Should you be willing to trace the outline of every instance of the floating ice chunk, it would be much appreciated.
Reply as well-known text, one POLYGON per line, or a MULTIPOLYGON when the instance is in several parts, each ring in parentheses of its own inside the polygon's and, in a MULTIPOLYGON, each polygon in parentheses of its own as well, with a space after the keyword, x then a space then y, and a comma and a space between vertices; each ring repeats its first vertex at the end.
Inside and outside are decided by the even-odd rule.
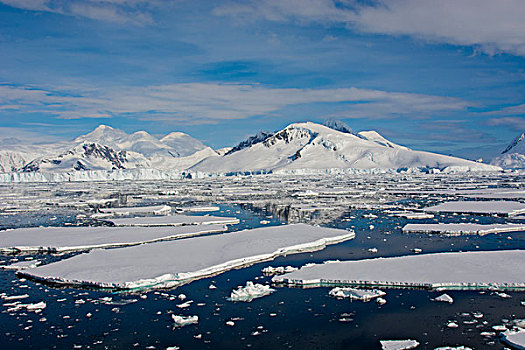
POLYGON ((27 311, 36 312, 38 313, 39 312, 45 308, 46 308, 47 304, 43 301, 40 302, 31 304, 22 305, 26 308, 27 311))
POLYGON ((495 292, 496 295, 500 297, 505 299, 507 298, 511 298, 511 296, 509 294, 501 292, 495 292))
POLYGON ((508 330, 506 326, 504 325, 494 325, 496 326, 492 326, 492 329, 498 332, 503 332, 508 330))
POLYGON ((218 288, 214 285, 212 284, 210 284, 208 288, 211 290, 216 289, 218 288))
POLYGON ((417 254, 422 252, 422 249, 418 248, 413 248, 412 251, 417 254))
POLYGON ((42 263, 38 260, 31 260, 29 261, 17 262, 9 265, 1 266, 0 265, 0 269, 9 270, 21 270, 29 268, 33 268, 38 266, 42 263))
POLYGON ((375 248, 370 248, 369 247, 368 252, 373 253, 377 253, 378 251, 378 249, 374 247, 375 248))
POLYGON ((442 302, 453 303, 454 299, 447 294, 443 294, 432 300, 442 302))
POLYGON ((394 214, 395 216, 413 220, 428 219, 430 219, 434 217, 434 215, 432 214, 417 212, 401 212, 403 213, 398 213, 394 214))
POLYGON ((199 319, 197 315, 191 316, 185 316, 173 315, 172 313, 171 317, 174 322, 176 327, 182 327, 187 325, 194 324, 198 323, 198 319, 199 319))
POLYGON ((449 322, 447 325, 448 328, 457 328, 460 326, 455 322, 449 322))
POLYGON ((216 206, 194 206, 192 207, 177 207, 176 210, 178 212, 206 212, 219 211, 220 209, 220 207, 216 206))
POLYGON ((379 305, 383 305, 387 303, 386 299, 382 298, 383 297, 379 297, 376 299, 376 303, 379 305))
POLYGON ((411 349, 415 348, 419 346, 419 342, 415 340, 409 340, 381 340, 380 343, 381 345, 383 350, 400 350, 411 349))
POLYGON ((350 286, 362 285, 371 286, 392 286, 404 288, 424 288, 445 290, 462 288, 471 289, 489 290, 494 288, 505 289, 525 288, 525 250, 504 250, 498 251, 443 253, 404 256, 402 257, 369 259, 325 264, 320 264, 308 267, 304 267, 297 271, 280 276, 274 276, 271 281, 278 284, 286 284, 292 286, 325 286, 329 285, 340 286, 346 284, 350 286))
POLYGON ((24 299, 30 296, 28 294, 24 294, 22 295, 14 295, 10 296, 4 295, 2 297, 3 300, 8 301, 24 299))
POLYGON ((170 346, 165 349, 167 350, 180 350, 180 347, 176 346, 170 346))
POLYGON ((171 226, 194 225, 205 225, 218 224, 227 225, 239 223, 239 219, 232 217, 204 216, 174 215, 168 216, 145 217, 127 218, 122 218, 107 220, 117 226, 171 226))
POLYGON ((329 291, 329 295, 333 297, 342 298, 347 298, 351 300, 359 300, 367 302, 372 299, 381 297, 387 294, 381 290, 373 289, 374 290, 366 289, 358 289, 346 287, 340 288, 342 287, 336 287, 329 291))
POLYGON ((240 288, 232 291, 229 300, 232 301, 250 302, 254 299, 262 297, 270 294, 276 290, 267 285, 255 284, 249 280, 245 287, 240 288))
POLYGON ((436 350, 473 350, 470 347, 462 346, 453 347, 449 346, 443 346, 445 347, 440 347, 433 349, 436 350))
POLYGON ((190 307, 193 302, 191 299, 190 301, 189 301, 179 304, 176 305, 177 307, 183 309, 181 308, 185 308, 190 307))
POLYGON ((278 275, 291 272, 298 270, 298 268, 290 266, 282 267, 284 266, 275 267, 269 266, 262 269, 262 273, 265 275, 269 276, 278 275))
POLYGON ((225 324, 231 327, 235 326, 235 322, 230 320, 228 322, 227 320, 225 324))
POLYGON ((129 215, 144 214, 165 215, 169 214, 172 210, 171 206, 165 205, 158 205, 156 206, 132 207, 108 208, 99 209, 102 213, 114 215, 118 216, 119 215, 129 215))

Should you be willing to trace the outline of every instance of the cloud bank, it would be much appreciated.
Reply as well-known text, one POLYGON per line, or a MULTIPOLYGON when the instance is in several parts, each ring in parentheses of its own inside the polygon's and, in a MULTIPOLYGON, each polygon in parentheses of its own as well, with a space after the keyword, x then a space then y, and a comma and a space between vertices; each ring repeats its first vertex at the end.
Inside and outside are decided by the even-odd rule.
POLYGON ((404 117, 418 117, 451 111, 465 110, 472 104, 459 98, 355 88, 321 89, 273 88, 257 84, 189 83, 180 84, 158 85, 141 87, 99 88, 95 89, 86 87, 65 89, 28 86, 0 85, 0 109, 5 112, 44 113, 51 114, 61 119, 110 118, 114 116, 121 116, 145 120, 160 120, 191 124, 216 123, 222 120, 237 119, 245 119, 262 115, 268 115, 290 106, 318 104, 341 104, 347 112, 355 112, 357 117, 378 116, 383 118, 404 117))
POLYGON ((351 29, 366 33, 393 35, 403 35, 436 42, 470 46, 491 55, 502 52, 525 57, 525 1, 519 0, 378 0, 365 5, 356 1, 346 0, 253 0, 251 1, 233 2, 217 7, 214 12, 216 15, 255 19, 260 18, 272 21, 288 21, 293 20, 303 23, 315 22, 332 24, 341 23, 351 29))

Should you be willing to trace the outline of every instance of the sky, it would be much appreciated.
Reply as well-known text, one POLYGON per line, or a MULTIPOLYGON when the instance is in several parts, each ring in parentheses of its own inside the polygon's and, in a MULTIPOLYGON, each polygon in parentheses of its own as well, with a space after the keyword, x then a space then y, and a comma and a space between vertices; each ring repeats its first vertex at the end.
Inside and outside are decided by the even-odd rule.
POLYGON ((158 137, 175 130, 185 132, 215 148, 232 146, 261 130, 276 131, 293 122, 306 121, 321 122, 330 118, 342 120, 356 131, 376 130, 391 141, 416 149, 471 158, 489 158, 501 152, 510 141, 525 129, 525 0, 233 0, 0 0, 0 138, 16 137, 32 143, 68 140, 90 131, 102 123, 131 133, 142 129, 158 137))

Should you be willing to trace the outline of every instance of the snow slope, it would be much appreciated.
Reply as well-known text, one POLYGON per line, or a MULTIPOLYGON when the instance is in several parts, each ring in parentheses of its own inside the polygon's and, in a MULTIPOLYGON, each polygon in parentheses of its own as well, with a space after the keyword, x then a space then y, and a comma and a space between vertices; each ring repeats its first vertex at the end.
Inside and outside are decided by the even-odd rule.
POLYGON ((244 147, 229 153, 223 157, 206 159, 194 166, 190 170, 214 173, 270 172, 279 173, 300 173, 305 170, 350 169, 390 169, 429 168, 447 171, 480 171, 501 170, 497 167, 453 157, 426 152, 411 150, 390 142, 374 132, 365 132, 358 136, 353 134, 338 131, 325 126, 309 122, 292 124, 274 134, 267 137, 262 141, 258 138, 244 147))

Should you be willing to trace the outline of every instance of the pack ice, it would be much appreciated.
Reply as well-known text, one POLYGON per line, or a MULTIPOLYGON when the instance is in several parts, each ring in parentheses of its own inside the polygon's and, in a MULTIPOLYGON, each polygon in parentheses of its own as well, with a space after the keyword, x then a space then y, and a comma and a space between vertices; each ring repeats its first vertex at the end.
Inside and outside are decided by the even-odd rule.
POLYGON ((503 290, 510 289, 525 290, 525 250, 510 250, 504 251, 446 253, 406 256, 390 258, 382 258, 330 263, 304 267, 297 271, 280 276, 273 277, 272 282, 294 286, 355 286, 420 288, 445 290, 450 289, 487 289, 498 288, 503 290))
POLYGON ((217 274, 235 268, 252 264, 256 262, 270 260, 280 255, 323 249, 328 244, 333 244, 353 238, 355 234, 351 231, 319 227, 302 224, 258 228, 218 235, 207 236, 175 241, 168 241, 110 250, 96 250, 64 260, 36 268, 25 270, 19 274, 33 279, 61 284, 81 286, 94 286, 104 288, 126 290, 175 287, 196 279, 217 274))

